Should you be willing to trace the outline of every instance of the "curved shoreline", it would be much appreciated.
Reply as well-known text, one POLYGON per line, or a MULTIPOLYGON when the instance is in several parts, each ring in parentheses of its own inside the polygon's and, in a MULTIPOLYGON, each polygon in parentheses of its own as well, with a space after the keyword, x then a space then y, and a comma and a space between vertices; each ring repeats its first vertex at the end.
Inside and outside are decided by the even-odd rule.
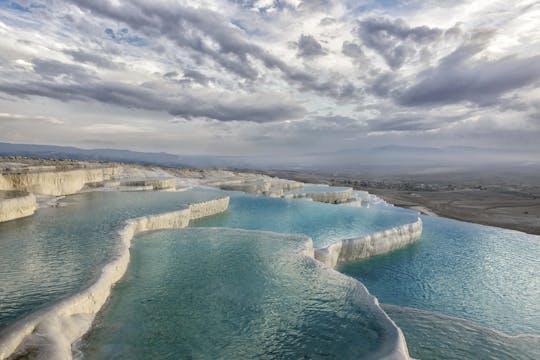
POLYGON ((229 196, 223 198, 187 205, 184 209, 166 213, 135 218, 126 221, 124 226, 118 233, 120 240, 116 256, 102 268, 101 273, 96 282, 80 292, 18 321, 4 329, 0 335, 0 358, 4 359, 15 355, 21 355, 37 351, 50 359, 72 359, 71 344, 78 339, 88 331, 96 314, 106 302, 110 294, 112 286, 122 278, 128 267, 130 256, 129 249, 133 238, 136 234, 141 232, 162 229, 182 228, 187 226, 191 220, 223 212, 228 208, 229 196))

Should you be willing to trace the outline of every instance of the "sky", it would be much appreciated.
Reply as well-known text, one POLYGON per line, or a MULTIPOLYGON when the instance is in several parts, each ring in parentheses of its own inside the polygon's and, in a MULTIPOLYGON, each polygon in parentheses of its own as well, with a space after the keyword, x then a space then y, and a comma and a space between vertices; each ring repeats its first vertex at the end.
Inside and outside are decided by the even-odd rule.
POLYGON ((0 1, 0 142, 79 146, 83 148, 112 148, 180 154, 293 156, 298 154, 327 153, 392 145, 423 147, 474 147, 540 155, 540 1, 343 0, 206 0, 196 1, 142 0, 0 1))

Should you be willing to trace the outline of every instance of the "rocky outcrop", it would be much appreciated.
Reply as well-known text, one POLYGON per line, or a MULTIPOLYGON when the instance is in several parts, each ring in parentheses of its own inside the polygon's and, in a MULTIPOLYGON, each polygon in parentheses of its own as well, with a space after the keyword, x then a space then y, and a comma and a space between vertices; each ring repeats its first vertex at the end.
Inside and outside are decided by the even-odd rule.
POLYGON ((180 210, 157 215, 146 216, 128 220, 119 233, 119 246, 117 256, 103 268, 100 275, 94 284, 78 293, 43 310, 35 313, 10 326, 0 334, 0 359, 5 359, 11 356, 22 357, 26 354, 32 354, 44 359, 72 359, 71 345, 88 331, 97 312, 102 308, 110 294, 112 286, 123 277, 127 269, 130 258, 129 250, 133 237, 140 232, 162 229, 182 228, 187 226, 191 219, 212 215, 226 210, 229 203, 229 197, 189 205, 180 210))
POLYGON ((397 227, 387 230, 356 238, 343 240, 333 243, 327 247, 315 250, 315 258, 328 266, 333 268, 344 263, 351 262, 392 251, 410 244, 420 239, 422 232, 422 221, 419 217, 416 222, 397 227))
POLYGON ((36 194, 60 196, 63 195, 73 194, 80 191, 87 183, 94 183, 103 181, 111 178, 119 168, 115 167, 97 167, 95 168, 87 168, 64 170, 54 170, 34 171, 22 169, 16 172, 6 172, 0 175, 0 190, 10 190, 23 191, 36 194))
POLYGON ((36 197, 32 194, 21 193, 17 196, 9 197, 0 197, 0 222, 3 222, 20 218, 32 215, 35 211, 37 207, 36 197))

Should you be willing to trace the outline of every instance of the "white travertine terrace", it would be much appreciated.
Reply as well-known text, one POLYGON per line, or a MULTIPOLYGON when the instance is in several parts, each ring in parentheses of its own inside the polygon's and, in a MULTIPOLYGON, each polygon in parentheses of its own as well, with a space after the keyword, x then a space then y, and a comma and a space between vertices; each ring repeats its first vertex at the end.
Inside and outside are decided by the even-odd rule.
POLYGON ((310 198, 315 201, 326 203, 330 203, 337 204, 344 203, 348 201, 352 198, 352 194, 353 192, 352 188, 349 188, 341 190, 332 191, 330 186, 329 191, 321 192, 310 192, 295 194, 292 196, 295 198, 310 198))
POLYGON ((32 215, 35 211, 37 207, 36 197, 32 194, 21 194, 20 196, 5 198, 0 198, 0 222, 3 222, 20 218, 32 215))
POLYGON ((303 188, 304 184, 300 182, 278 178, 260 174, 243 173, 221 170, 205 170, 197 173, 192 172, 187 175, 193 179, 197 178, 201 185, 216 187, 225 190, 240 191, 248 193, 257 194, 273 197, 281 197, 287 191, 303 188))
POLYGON ((118 181, 119 186, 130 186, 146 188, 153 190, 157 190, 172 189, 176 187, 176 178, 172 177, 164 177, 162 178, 154 178, 138 179, 134 179, 122 180, 118 181))
POLYGON ((123 277, 127 269, 130 258, 129 250, 133 237, 140 232, 162 229, 182 228, 187 226, 191 220, 219 213, 227 210, 229 202, 229 196, 218 199, 189 205, 184 209, 157 215, 144 216, 127 221, 125 225, 119 233, 120 242, 117 255, 113 260, 102 269, 101 274, 93 285, 80 292, 49 307, 24 318, 5 329, 0 335, 0 359, 5 359, 13 355, 32 353, 39 353, 39 358, 48 359, 72 359, 71 344, 84 335, 90 328, 95 316, 105 303, 110 294, 112 286, 123 277))
POLYGON ((356 238, 342 240, 331 244, 327 247, 315 250, 315 258, 328 266, 333 268, 344 263, 351 262, 392 251, 410 244, 420 239, 422 232, 422 221, 419 217, 416 222, 396 227, 383 231, 356 238))
POLYGON ((62 170, 50 169, 46 170, 40 169, 35 170, 27 168, 21 169, 17 171, 11 171, 0 174, 0 190, 10 190, 23 191, 36 194, 59 196, 73 194, 78 192, 88 183, 92 183, 101 182, 110 178, 118 171, 118 167, 109 167, 83 168, 62 170))
POLYGON ((272 197, 282 197, 285 191, 302 188, 304 184, 293 181, 267 177, 261 177, 261 178, 254 180, 240 180, 236 179, 227 181, 215 182, 208 185, 216 186, 224 190, 242 191, 247 193, 260 194, 272 197))
POLYGON ((343 203, 353 199, 353 189, 349 188, 337 190, 328 187, 328 191, 314 192, 300 192, 293 194, 285 194, 289 191, 303 188, 304 184, 300 182, 272 177, 266 175, 245 173, 235 173, 227 171, 208 171, 201 174, 203 180, 201 182, 208 186, 217 187, 224 190, 240 191, 248 193, 265 195, 271 197, 304 198, 310 198, 315 201, 329 203, 343 203))

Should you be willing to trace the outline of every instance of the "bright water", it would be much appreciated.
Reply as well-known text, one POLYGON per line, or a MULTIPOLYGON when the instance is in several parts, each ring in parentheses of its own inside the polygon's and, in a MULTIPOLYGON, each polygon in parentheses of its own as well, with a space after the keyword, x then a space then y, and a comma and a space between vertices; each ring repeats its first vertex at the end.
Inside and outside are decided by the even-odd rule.
POLYGON ((510 336, 485 328, 464 320, 430 312, 409 308, 390 305, 383 305, 383 309, 402 330, 405 336, 410 355, 415 359, 430 360, 477 360, 482 359, 505 360, 535 360, 540 359, 540 336, 510 336))
POLYGON ((385 255, 343 266, 339 270, 360 280, 381 302, 427 310, 469 320, 486 327, 510 334, 540 334, 540 237, 515 231, 439 218, 423 216, 424 228, 421 240, 410 246, 385 255))
POLYGON ((380 357, 387 341, 396 334, 384 328, 390 324, 370 301, 364 288, 357 282, 323 266, 315 260, 296 255, 306 239, 277 234, 220 229, 205 229, 201 228, 153 232, 137 236, 132 247, 132 261, 125 279, 115 287, 110 303, 98 319, 97 326, 83 342, 82 349, 86 358, 93 359, 286 359, 326 358, 341 359, 357 359, 369 356, 380 357))
POLYGON ((416 221, 417 217, 416 213, 393 207, 384 207, 368 209, 320 203, 305 199, 284 199, 260 197, 232 192, 228 212, 193 222, 190 226, 201 227, 223 227, 240 228, 252 230, 264 230, 285 233, 305 234, 312 238, 315 247, 323 247, 335 241, 363 235, 416 221))
POLYGON ((115 233, 124 220, 134 217, 180 209, 182 204, 215 198, 219 196, 215 190, 196 190, 183 192, 95 192, 70 196, 62 201, 63 207, 39 209, 33 216, 0 224, 0 330, 16 319, 43 306, 81 289, 89 283, 114 252, 116 244, 115 233))

